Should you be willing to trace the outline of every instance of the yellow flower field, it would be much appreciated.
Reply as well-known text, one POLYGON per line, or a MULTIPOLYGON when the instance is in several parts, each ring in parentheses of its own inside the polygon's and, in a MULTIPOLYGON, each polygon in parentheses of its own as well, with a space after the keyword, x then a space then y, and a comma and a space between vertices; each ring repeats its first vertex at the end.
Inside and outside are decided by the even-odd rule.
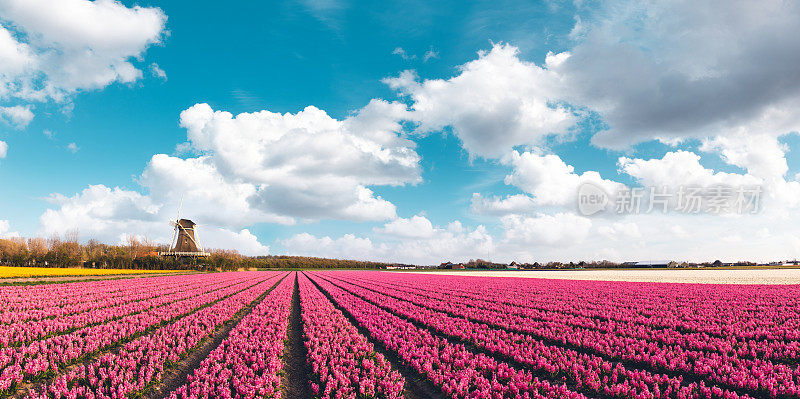
POLYGON ((52 276, 82 276, 105 275, 142 274, 181 272, 181 270, 145 270, 123 269, 93 269, 71 268, 51 268, 29 267, 16 267, 0 266, 0 278, 52 276))

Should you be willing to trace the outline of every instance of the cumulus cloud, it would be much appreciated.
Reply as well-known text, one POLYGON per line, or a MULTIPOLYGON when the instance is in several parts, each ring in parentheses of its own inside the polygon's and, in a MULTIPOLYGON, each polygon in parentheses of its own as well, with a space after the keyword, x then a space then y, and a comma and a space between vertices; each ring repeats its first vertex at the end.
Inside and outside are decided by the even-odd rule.
POLYGON ((375 231, 381 233, 399 237, 412 238, 428 238, 434 235, 434 228, 431 222, 425 217, 421 215, 415 215, 408 219, 398 218, 387 223, 381 228, 376 228, 375 231))
POLYGON ((563 61, 556 56, 548 57, 545 68, 519 59, 517 48, 504 44, 497 44, 488 52, 481 51, 478 58, 461 66, 459 75, 448 79, 419 80, 413 71, 404 71, 397 77, 385 79, 386 83, 411 101, 410 119, 418 123, 417 131, 421 133, 436 132, 450 126, 461 141, 463 146, 471 155, 492 158, 501 157, 515 146, 540 144, 547 135, 565 135, 578 119, 573 111, 557 101, 554 83, 558 78, 548 68, 563 61))
POLYGON ((198 104, 181 113, 180 123, 187 131, 187 151, 198 155, 187 159, 158 153, 152 157, 137 181, 143 192, 94 185, 73 196, 53 195, 50 199, 57 208, 48 210, 41 218, 44 233, 50 233, 77 228, 99 238, 119 237, 122 233, 140 235, 144 232, 168 241, 164 225, 176 215, 179 200, 183 198, 183 216, 190 217, 224 242, 238 242, 253 252, 266 251, 245 228, 260 223, 292 224, 299 220, 340 219, 357 221, 374 220, 395 220, 395 205, 374 194, 368 186, 414 184, 420 181, 419 158, 413 142, 403 137, 400 122, 406 112, 405 105, 375 100, 343 120, 334 119, 313 106, 294 114, 281 114, 265 111, 235 115, 211 109, 207 104, 198 104))
POLYGON ((136 6, 128 7, 115 0, 1 0, 0 5, 0 100, 16 99, 20 101, 68 101, 71 95, 78 91, 100 89, 115 82, 129 83, 141 78, 142 72, 135 64, 149 46, 160 43, 164 35, 166 16, 160 9, 136 6))
POLYGON ((619 165, 621 171, 635 178, 644 186, 661 187, 665 186, 676 188, 681 186, 688 187, 705 187, 721 185, 730 186, 760 185, 761 180, 752 175, 744 174, 719 172, 706 168, 700 163, 700 156, 690 151, 667 152, 661 159, 652 159, 648 160, 623 157, 619 158, 619 165))
MULTIPOLYGON (((112 188, 101 185, 92 185, 72 197, 54 194, 47 199, 59 209, 49 209, 40 217, 41 231, 43 235, 58 234, 77 229, 83 238, 94 238, 113 243, 124 243, 127 236, 146 237, 156 242, 168 243, 172 237, 172 228, 168 223, 174 218, 176 209, 158 203, 151 198, 134 191, 122 189, 118 187, 112 188)), ((259 243, 256 237, 246 229, 237 230, 206 224, 201 220, 197 233, 200 244, 206 247, 233 249, 248 255, 263 255, 268 253, 269 248, 259 243)))
POLYGON ((373 260, 380 259, 380 253, 387 251, 386 247, 374 245, 370 238, 360 238, 348 233, 336 239, 326 236, 320 238, 308 233, 301 233, 281 241, 281 243, 290 253, 305 256, 329 257, 342 259, 373 260))
POLYGON ((532 195, 534 204, 542 206, 565 206, 576 205, 578 189, 581 184, 590 183, 604 190, 607 194, 611 195, 625 186, 612 180, 603 179, 597 171, 587 171, 581 174, 574 173, 574 167, 565 163, 557 154, 541 154, 529 151, 521 153, 514 151, 503 159, 503 163, 512 167, 512 173, 506 176, 504 180, 506 184, 515 186, 532 195))
POLYGON ((603 225, 598 227, 597 232, 605 238, 610 240, 615 241, 621 238, 624 239, 633 239, 641 237, 641 233, 637 224, 633 222, 616 222, 609 225, 603 225))
POLYGON ((725 162, 747 170, 749 174, 764 179, 772 180, 777 179, 783 179, 788 171, 788 166, 785 156, 786 146, 780 143, 775 135, 759 133, 761 134, 741 134, 733 136, 720 136, 704 139, 700 151, 719 153, 725 162))
POLYGON ((483 225, 472 229, 464 228, 459 221, 450 222, 445 228, 434 226, 428 219, 420 214, 407 219, 400 218, 374 230, 382 235, 388 236, 388 240, 380 241, 367 237, 360 237, 350 234, 346 234, 338 238, 332 238, 328 236, 318 237, 308 233, 298 234, 279 242, 288 252, 312 256, 316 256, 422 264, 430 264, 439 263, 447 259, 455 261, 465 261, 471 258, 485 258, 491 255, 495 248, 494 240, 483 225))
POLYGON ((419 123, 418 132, 438 131, 450 127, 470 154, 489 158, 500 157, 516 146, 539 145, 547 135, 565 136, 582 116, 593 112, 600 116, 607 128, 594 135, 593 144, 619 150, 637 143, 656 139, 666 143, 677 143, 688 137, 704 139, 718 136, 762 134, 780 135, 800 130, 800 119, 794 111, 800 104, 800 74, 796 67, 800 58, 800 4, 778 0, 753 3, 742 0, 695 3, 683 0, 637 2, 628 0, 615 0, 581 8, 570 36, 573 45, 565 52, 548 54, 541 66, 521 59, 518 49, 510 44, 496 44, 459 68, 459 74, 449 79, 419 80, 412 70, 384 81, 410 100, 413 120, 419 123))
POLYGON ((9 238, 18 237, 20 236, 19 232, 11 230, 10 222, 7 220, 0 220, 0 238, 9 238))
POLYGON ((17 129, 23 129, 33 120, 34 116, 30 106, 24 106, 16 105, 18 106, 4 107, 0 106, 0 121, 17 129))
POLYGON ((571 103, 585 106, 599 113, 610 128, 594 137, 595 144, 617 148, 659 137, 703 137, 741 133, 768 133, 781 134, 798 130, 800 122, 794 109, 800 104, 800 74, 795 67, 800 59, 800 27, 796 23, 800 13, 798 3, 771 0, 755 3, 744 1, 712 1, 703 3, 676 0, 655 2, 608 1, 576 21, 576 29, 581 32, 566 61, 552 68, 563 84, 560 98, 571 103))
POLYGON ((585 240, 592 225, 591 220, 571 213, 557 213, 552 215, 542 214, 532 217, 527 217, 519 215, 509 215, 502 217, 501 222, 503 226, 505 240, 516 244, 533 245, 577 245, 585 240))
POLYGON ((206 104, 198 104, 181 113, 181 125, 187 129, 190 148, 207 155, 207 163, 228 180, 248 183, 257 189, 249 199, 250 205, 267 212, 309 219, 330 218, 358 220, 383 220, 395 217, 395 206, 372 193, 367 185, 401 185, 420 182, 419 158, 414 142, 402 137, 400 122, 407 112, 403 104, 374 100, 358 112, 343 120, 334 119, 318 108, 309 107, 295 114, 280 114, 267 111, 240 114, 234 117, 231 113, 213 110, 206 104))
POLYGON ((0 158, 5 158, 7 154, 8 146, 6 142, 2 141, 0 141, 0 158))

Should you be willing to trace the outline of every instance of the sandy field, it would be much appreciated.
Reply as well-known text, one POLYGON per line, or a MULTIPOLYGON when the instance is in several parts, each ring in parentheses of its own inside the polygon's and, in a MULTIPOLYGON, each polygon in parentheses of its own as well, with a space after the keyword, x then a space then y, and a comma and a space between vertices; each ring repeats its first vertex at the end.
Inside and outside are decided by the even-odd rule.
POLYGON ((728 270, 688 269, 686 270, 574 270, 552 271, 457 271, 447 270, 424 272, 429 273, 452 275, 506 277, 588 280, 615 281, 648 282, 693 283, 720 284, 760 284, 777 285, 800 284, 800 269, 768 269, 746 270, 728 270))

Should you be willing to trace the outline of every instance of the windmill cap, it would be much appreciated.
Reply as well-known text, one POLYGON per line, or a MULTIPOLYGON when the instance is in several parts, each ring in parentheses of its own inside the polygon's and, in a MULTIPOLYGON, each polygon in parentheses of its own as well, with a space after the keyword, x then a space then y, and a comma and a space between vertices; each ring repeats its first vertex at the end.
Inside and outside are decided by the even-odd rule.
POLYGON ((180 227, 191 227, 196 225, 194 222, 188 219, 181 219, 177 222, 182 226, 180 227))

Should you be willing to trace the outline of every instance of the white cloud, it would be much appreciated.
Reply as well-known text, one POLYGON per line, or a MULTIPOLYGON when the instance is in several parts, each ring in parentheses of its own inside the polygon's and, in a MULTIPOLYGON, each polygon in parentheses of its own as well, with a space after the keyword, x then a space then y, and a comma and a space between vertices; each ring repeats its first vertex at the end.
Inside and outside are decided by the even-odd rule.
POLYGON ((675 237, 680 238, 687 238, 691 236, 691 234, 686 231, 682 226, 678 225, 672 225, 674 226, 670 226, 670 231, 675 237))
POLYGON ((639 227, 636 223, 632 222, 624 223, 626 222, 616 222, 612 224, 600 226, 597 228, 597 232, 607 239, 614 241, 618 240, 619 238, 628 239, 634 239, 642 237, 639 227))
POLYGON ((323 111, 311 106, 296 114, 279 114, 266 111, 239 114, 235 117, 228 112, 214 111, 206 104, 197 104, 181 113, 181 125, 187 128, 189 142, 192 149, 208 155, 208 161, 225 179, 244 182, 258 187, 249 202, 252 206, 271 213, 310 219, 331 218, 358 220, 383 220, 395 217, 394 205, 376 196, 365 186, 372 185, 400 185, 420 182, 419 155, 414 151, 415 143, 400 136, 401 128, 399 122, 407 113, 403 104, 374 100, 355 114, 341 121, 330 117, 323 111))
POLYGON ((66 146, 66 148, 67 150, 73 153, 73 154, 78 152, 80 150, 80 146, 79 148, 76 143, 72 142, 66 146))
POLYGON ((482 225, 472 229, 465 229, 458 220, 451 222, 446 229, 435 227, 428 229, 429 221, 422 216, 418 215, 395 224, 389 223, 382 229, 377 229, 379 233, 392 235, 390 240, 382 242, 366 237, 357 237, 351 234, 346 234, 338 238, 318 237, 308 233, 301 233, 279 242, 290 253, 315 256, 421 264, 437 264, 446 260, 465 261, 472 258, 486 258, 491 256, 495 249, 493 239, 482 225), (423 225, 426 230, 423 234, 414 234, 408 230, 413 222, 423 225), (384 232, 388 228, 392 233, 384 232))
POLYGON ((23 129, 33 120, 34 116, 30 106, 18 106, 4 107, 0 106, 0 121, 1 121, 17 129, 23 129))
POLYGON ((519 245, 532 246, 552 245, 571 246, 581 244, 586 238, 592 225, 591 221, 587 218, 570 213, 557 213, 552 215, 540 214, 534 217, 527 217, 519 215, 508 215, 500 218, 504 229, 504 239, 508 242, 519 245))
POLYGON ((150 64, 150 68, 151 74, 155 77, 162 79, 166 81, 167 77, 166 72, 156 63, 154 62, 150 64))
POLYGON ((532 195, 534 203, 541 206, 576 206, 578 189, 581 184, 590 183, 603 189, 610 196, 625 186, 611 180, 603 179, 597 171, 587 171, 581 174, 574 173, 574 166, 568 165, 558 156, 554 154, 540 154, 532 152, 525 152, 521 153, 514 151, 503 159, 503 163, 512 167, 512 173, 504 178, 507 185, 513 185, 532 195))
POLYGON ((496 43, 490 51, 480 52, 478 58, 461 66, 459 74, 449 79, 418 80, 412 70, 384 81, 410 99, 413 119, 419 123, 418 132, 438 131, 450 127, 472 156, 500 157, 515 146, 540 145, 547 135, 565 136, 586 111, 596 112, 609 128, 594 135, 592 142, 603 147, 619 149, 640 142, 654 140, 675 144, 684 139, 759 134, 780 135, 800 130, 800 119, 795 111, 800 105, 800 74, 795 66, 800 62, 800 5, 779 0, 759 2, 717 0, 699 3, 682 0, 651 2, 617 0, 581 8, 569 37, 574 44, 570 50, 556 54, 548 53, 542 66, 521 60, 516 46, 496 43))
POLYGON ((10 222, 7 220, 0 220, 0 238, 7 238, 20 237, 20 236, 19 232, 15 231, 11 231, 10 222))
POLYGON ((430 48, 423 56, 423 62, 427 62, 431 59, 439 58, 439 53, 432 48, 430 48))
POLYGON ((537 206, 535 199, 525 194, 520 194, 510 195, 504 198, 496 196, 485 197, 478 193, 473 193, 470 207, 471 211, 477 214, 495 215, 516 214, 522 214, 534 212, 537 206))
POLYGON ((142 73, 133 63, 141 59, 148 46, 160 43, 165 31, 166 16, 160 9, 136 6, 128 8, 116 0, 1 0, 0 5, 0 100, 13 98, 23 101, 68 101, 76 91, 100 89, 115 82, 130 83, 141 77, 142 73))
MULTIPOLYGON (((71 197, 55 194, 50 197, 49 201, 58 206, 57 210, 49 209, 40 217, 41 235, 59 234, 76 229, 83 239, 94 238, 113 243, 124 243, 127 236, 145 237, 160 243, 169 243, 173 232, 169 223, 175 216, 177 205, 173 208, 156 203, 153 199, 134 191, 126 190, 117 187, 111 188, 101 185, 94 185, 71 197)), ((207 221, 188 216, 201 224, 197 227, 199 243, 206 248, 236 249, 241 253, 249 255, 262 255, 268 253, 269 248, 259 243, 256 237, 246 229, 235 230, 204 223, 207 221)))
POLYGON ((654 2, 624 1, 605 2, 576 21, 576 44, 565 62, 551 68, 559 77, 561 85, 559 99, 598 111, 610 129, 595 136, 593 142, 603 146, 617 148, 656 138, 703 137, 743 133, 782 134, 800 129, 800 119, 794 111, 800 103, 800 76, 795 67, 800 59, 800 27, 796 22, 800 16, 800 4, 778 0, 771 0, 755 3, 744 1, 709 1, 700 3, 681 0, 654 2))
POLYGON ((149 191, 151 200, 167 206, 168 215, 173 218, 178 210, 179 200, 183 197, 183 214, 212 225, 239 228, 257 223, 270 222, 289 224, 293 222, 292 218, 265 212, 251 206, 247 199, 255 195, 258 189, 255 184, 226 178, 214 166, 208 157, 183 159, 162 154, 157 154, 153 156, 139 179, 139 183, 149 191))
POLYGON ((415 215, 408 219, 398 218, 387 223, 381 228, 376 228, 375 231, 379 233, 400 237, 409 238, 428 238, 433 236, 435 232, 432 223, 425 217, 421 215, 415 215))
POLYGON ((359 238, 351 234, 346 234, 336 239, 333 239, 327 236, 319 238, 308 233, 300 233, 280 242, 289 252, 296 255, 326 257, 344 259, 371 260, 381 259, 377 256, 382 252, 387 251, 385 247, 375 246, 370 238, 359 238))
POLYGON ((392 52, 393 55, 397 55, 399 56, 404 60, 408 61, 416 58, 416 55, 411 55, 406 52, 402 47, 396 47, 392 52))
POLYGON ((619 165, 621 171, 637 179, 642 185, 652 187, 661 187, 666 186, 673 189, 680 187, 706 187, 718 185, 737 186, 760 185, 762 180, 748 174, 743 174, 719 172, 706 168, 700 164, 700 156, 692 152, 686 151, 667 152, 661 159, 642 160, 623 157, 619 158, 619 165))
POLYGON ((7 154, 8 146, 6 142, 2 141, 0 141, 0 158, 5 158, 7 154))
POLYGON ((395 205, 374 194, 367 186, 416 184, 420 179, 419 157, 413 142, 403 137, 400 121, 407 112, 403 104, 375 100, 343 120, 332 119, 323 111, 311 106, 295 114, 279 114, 266 111, 235 115, 213 110, 206 104, 197 104, 181 113, 181 125, 187 129, 187 151, 199 154, 193 158, 182 158, 161 154, 154 155, 137 181, 145 193, 93 185, 70 198, 56 194, 51 197, 57 208, 46 211, 40 220, 45 233, 62 232, 76 227, 98 238, 109 239, 129 233, 136 235, 148 234, 168 242, 164 225, 175 217, 180 199, 184 198, 182 216, 191 218, 213 232, 219 230, 216 237, 223 242, 239 242, 252 252, 267 251, 241 229, 260 223, 292 224, 298 220, 339 219, 358 221, 396 219, 395 205))
POLYGON ((413 71, 405 71, 397 77, 383 80, 390 86, 412 101, 410 118, 419 124, 416 131, 423 133, 438 131, 450 126, 462 142, 463 147, 472 155, 490 158, 501 157, 515 146, 540 144, 547 135, 565 135, 578 118, 569 108, 555 103, 558 99, 553 94, 555 76, 549 70, 550 63, 562 61, 554 57, 548 57, 547 68, 519 60, 517 48, 507 45, 497 44, 488 52, 480 52, 477 60, 471 61, 461 66, 459 75, 449 79, 438 79, 419 81, 413 71))
POLYGON ((207 250, 212 248, 219 249, 233 249, 242 254, 249 256, 253 256, 268 255, 270 248, 260 243, 257 237, 251 233, 248 229, 243 229, 238 232, 222 228, 212 227, 203 230, 203 226, 198 226, 198 239, 201 243, 206 242, 213 247, 203 247, 207 250))
POLYGON ((747 170, 749 174, 766 180, 782 179, 788 171, 788 167, 785 157, 786 147, 780 143, 775 135, 761 134, 742 134, 734 136, 719 136, 704 140, 700 150, 706 152, 718 152, 727 163, 747 170))

